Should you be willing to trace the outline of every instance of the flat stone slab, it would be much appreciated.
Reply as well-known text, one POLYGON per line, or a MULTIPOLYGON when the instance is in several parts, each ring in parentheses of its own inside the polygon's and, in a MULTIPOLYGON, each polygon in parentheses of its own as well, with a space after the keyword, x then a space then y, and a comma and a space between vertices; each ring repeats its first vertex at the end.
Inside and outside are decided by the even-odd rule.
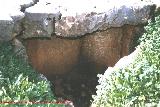
POLYGON ((67 37, 75 37, 79 36, 99 30, 105 30, 112 27, 120 27, 126 24, 133 25, 143 24, 146 23, 149 18, 151 14, 151 3, 147 2, 138 1, 134 0, 135 1, 119 0, 99 0, 97 3, 96 0, 91 1, 87 0, 88 1, 82 0, 77 3, 76 4, 77 1, 74 2, 73 7, 69 5, 71 2, 66 6, 66 12, 64 11, 63 6, 61 6, 63 11, 62 12, 62 19, 57 22, 55 31, 58 36, 67 37), (71 7, 67 7, 67 6, 69 6, 71 7))
MULTIPOLYGON (((130 0, 132 1, 124 0, 99 0, 97 3, 97 0, 45 0, 40 0, 36 5, 26 9, 26 12, 32 15, 39 13, 41 14, 43 13, 54 14, 55 16, 56 24, 55 22, 55 32, 57 36, 66 37, 75 37, 84 35, 88 33, 91 33, 98 30, 105 30, 112 27, 120 27, 126 24, 133 25, 143 24, 147 22, 147 21, 150 17, 151 13, 151 7, 153 3, 149 2, 145 2, 138 0, 130 0), (59 17, 59 12, 61 13, 61 20, 59 17)), ((47 22, 44 14, 44 18, 41 22, 43 23, 47 22)), ((47 29, 40 27, 43 29, 47 31, 48 30, 47 29)), ((49 29, 54 27, 50 27, 48 26, 49 29)), ((43 27, 47 25, 43 24, 43 27)), ((46 36, 44 34, 42 37, 46 36)), ((40 34, 39 37, 41 36, 40 34)))
POLYGON ((51 37, 52 35, 55 31, 55 20, 56 20, 55 18, 59 16, 60 12, 56 10, 54 5, 49 2, 50 1, 52 0, 40 0, 38 3, 33 6, 30 7, 26 9, 24 13, 25 13, 25 19, 23 25, 24 23, 25 31, 23 37, 24 38, 41 37, 39 38, 44 37, 51 37))
POLYGON ((75 37, 80 36, 100 30, 105 30, 112 27, 120 27, 126 24, 133 25, 143 24, 147 22, 147 21, 151 16, 153 12, 152 12, 151 8, 154 3, 150 2, 146 2, 138 0, 109 0, 95 0, 36 0, 36 3, 34 4, 35 0, 0 0, 0 15, 1 13, 0 22, 0 30, 1 28, 0 36, 0 40, 11 40, 12 38, 8 36, 15 35, 23 31, 22 37, 26 39, 34 37, 50 37, 54 34, 61 37, 75 37), (24 9, 23 14, 21 11, 23 5, 29 6, 24 9))

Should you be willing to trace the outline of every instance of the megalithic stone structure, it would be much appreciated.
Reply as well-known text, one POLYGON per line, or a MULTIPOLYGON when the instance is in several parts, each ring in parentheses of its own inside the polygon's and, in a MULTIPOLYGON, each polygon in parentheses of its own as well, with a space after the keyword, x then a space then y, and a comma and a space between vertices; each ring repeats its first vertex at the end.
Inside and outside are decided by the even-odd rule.
POLYGON ((15 46, 15 52, 27 61, 28 57, 26 53, 26 50, 23 44, 23 43, 20 42, 26 38, 33 37, 45 37, 43 38, 51 37, 51 34, 54 34, 55 26, 55 19, 59 19, 54 17, 59 17, 58 15, 61 13, 57 12, 59 13, 55 13, 55 11, 51 12, 43 13, 27 12, 25 11, 26 9, 35 5, 40 1, 38 0, 30 0, 30 2, 21 0, 23 1, 16 0, 12 1, 8 0, 6 0, 2 2, 4 3, 0 3, 0 8, 1 6, 0 13, 1 13, 0 18, 0 42, 12 41, 14 46, 15 46))
POLYGON ((29 60, 28 60, 36 70, 52 78, 52 75, 59 74, 63 74, 74 71, 83 72, 103 72, 108 66, 112 66, 122 57, 129 54, 132 49, 134 38, 135 38, 143 33, 143 27, 152 16, 153 16, 155 3, 138 0, 129 0, 131 1, 123 0, 99 0, 97 3, 96 0, 82 0, 78 1, 74 0, 30 0, 30 2, 24 0, 22 3, 18 0, 10 1, 12 0, 6 0, 1 3, 0 4, 0 41, 12 41, 15 46, 15 51, 22 48, 26 50, 21 53, 27 55, 29 60))

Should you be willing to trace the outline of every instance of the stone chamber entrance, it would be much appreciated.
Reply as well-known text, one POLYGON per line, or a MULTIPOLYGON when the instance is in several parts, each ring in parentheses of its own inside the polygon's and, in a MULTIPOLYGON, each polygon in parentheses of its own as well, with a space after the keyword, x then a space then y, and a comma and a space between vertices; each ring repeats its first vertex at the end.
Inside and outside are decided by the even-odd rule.
POLYGON ((53 36, 52 38, 48 39, 40 39, 34 38, 26 39, 24 42, 27 52, 28 58, 29 56, 29 61, 33 67, 39 72, 45 75, 51 82, 53 91, 58 100, 63 100, 67 99, 73 101, 75 107, 87 107, 91 104, 92 96, 96 94, 96 86, 98 83, 98 79, 97 74, 104 73, 108 66, 112 66, 122 57, 129 54, 130 49, 133 41, 133 37, 137 38, 136 37, 138 31, 138 35, 141 31, 142 33, 142 28, 138 26, 133 26, 127 25, 120 28, 111 28, 105 31, 93 32, 95 33, 85 35, 77 38, 66 38, 53 36))
MULTIPOLYGON (((97 2, 90 1, 86 2, 74 2, 74 5, 70 5, 69 1, 65 1, 69 4, 66 8, 65 2, 60 2, 55 6, 54 0, 49 2, 46 0, 32 0, 26 4, 21 4, 13 2, 16 7, 12 9, 6 14, 6 12, 2 12, 2 16, 8 16, 0 19, 1 23, 0 24, 0 41, 12 41, 16 44, 18 40, 19 41, 14 50, 24 48, 24 52, 22 56, 28 57, 29 62, 37 72, 44 74, 51 82, 53 91, 58 99, 59 100, 67 99, 73 101, 75 107, 89 107, 91 98, 91 96, 95 94, 96 90, 96 86, 98 82, 97 74, 104 73, 107 67, 113 66, 119 59, 133 51, 136 45, 134 42, 144 31, 144 25, 147 24, 148 19, 153 18, 154 16, 155 5, 151 4, 140 3, 134 2, 129 5, 127 5, 119 1, 118 5, 111 5, 110 3, 114 4, 116 1, 102 3, 104 6, 98 5, 97 2), (78 11, 77 8, 79 5, 82 10, 88 10, 86 11, 78 11), (10 15, 10 12, 13 13, 13 16, 10 15), (87 4, 91 4, 89 8, 87 4), (76 13, 74 14, 67 14, 69 13, 76 13), (105 6, 110 5, 109 7, 109 8, 105 6), (83 6, 87 7, 81 8, 83 6), (57 10, 59 7, 59 11, 57 10), (43 12, 41 11, 46 10, 43 12)), ((6 8, 11 3, 7 3, 6 8)))

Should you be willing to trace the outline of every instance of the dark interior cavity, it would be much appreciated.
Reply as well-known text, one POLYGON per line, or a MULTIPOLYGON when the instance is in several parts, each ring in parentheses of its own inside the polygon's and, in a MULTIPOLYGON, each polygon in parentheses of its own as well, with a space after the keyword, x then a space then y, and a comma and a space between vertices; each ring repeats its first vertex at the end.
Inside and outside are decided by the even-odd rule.
POLYGON ((129 54, 132 46, 132 41, 134 37, 141 33, 142 27, 136 26, 126 25, 120 28, 111 28, 104 31, 100 31, 85 35, 85 36, 77 38, 68 38, 58 37, 54 36, 49 39, 42 39, 36 38, 26 39, 24 42, 29 60, 32 66, 39 72, 45 75, 52 83, 52 87, 53 91, 60 100, 64 100, 66 99, 70 100, 74 102, 75 107, 89 107, 90 101, 92 98, 91 96, 95 94, 96 90, 96 86, 98 82, 97 74, 104 73, 107 67, 114 66, 115 63, 122 57, 129 54))

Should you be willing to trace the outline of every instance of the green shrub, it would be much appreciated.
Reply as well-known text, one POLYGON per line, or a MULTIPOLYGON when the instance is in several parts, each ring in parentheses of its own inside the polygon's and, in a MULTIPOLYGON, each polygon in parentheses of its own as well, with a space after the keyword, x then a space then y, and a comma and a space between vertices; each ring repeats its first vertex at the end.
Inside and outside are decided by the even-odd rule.
POLYGON ((48 107, 64 107, 64 105, 48 104, 34 104, 34 103, 38 102, 54 102, 56 101, 54 96, 50 88, 50 83, 46 79, 42 79, 40 75, 32 69, 29 65, 19 58, 13 53, 12 45, 9 43, 1 43, 0 46, 0 102, 1 102, 0 106, 3 107, 18 107, 16 106, 25 107, 32 106, 32 107, 36 106, 43 107, 47 106, 48 107), (25 104, 21 104, 18 102, 25 102, 25 104), (9 104, 12 103, 16 103, 17 101, 17 104, 9 104), (5 102, 9 102, 10 103, 5 103, 5 102), (30 102, 33 102, 33 105, 32 103, 30 102))
POLYGON ((160 16, 159 16, 155 18, 157 19, 155 23, 148 22, 150 23, 145 27, 146 31, 140 40, 141 42, 138 48, 140 51, 137 56, 131 64, 123 68, 119 69, 114 69, 114 71, 108 75, 107 71, 102 75, 98 75, 99 79, 99 84, 97 87, 97 95, 92 96, 94 100, 93 102, 96 106, 97 107, 160 107, 160 16))

